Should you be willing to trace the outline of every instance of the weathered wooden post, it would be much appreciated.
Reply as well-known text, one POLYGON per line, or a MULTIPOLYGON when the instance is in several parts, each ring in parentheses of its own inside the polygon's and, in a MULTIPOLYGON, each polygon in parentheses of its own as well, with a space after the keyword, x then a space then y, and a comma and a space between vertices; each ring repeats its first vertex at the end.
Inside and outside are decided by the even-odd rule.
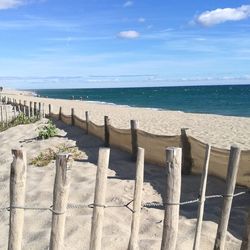
POLYGON ((30 103, 30 115, 32 118, 34 114, 33 109, 33 104, 31 100, 30 103))
POLYGON ((132 151, 132 159, 135 160, 137 159, 138 141, 137 131, 139 126, 139 122, 135 120, 131 120, 130 122, 131 128, 131 135, 132 151))
POLYGON ((13 106, 14 116, 15 119, 17 117, 16 106, 13 106))
POLYGON ((62 112, 62 107, 60 105, 59 110, 59 118, 57 119, 61 120, 62 112))
POLYGON ((161 245, 161 250, 172 250, 176 248, 178 229, 179 218, 179 214, 181 186, 181 181, 182 149, 180 148, 170 148, 172 147, 166 149, 166 164, 167 162, 166 171, 166 179, 165 202, 165 213, 163 227, 163 233, 161 245))
POLYGON ((74 114, 74 108, 72 108, 71 111, 71 125, 74 126, 75 125, 74 114))
POLYGON ((26 111, 27 101, 25 99, 24 102, 23 111, 24 115, 27 115, 26 111))
POLYGON ((24 213, 25 199, 26 177, 27 166, 26 157, 26 152, 18 149, 12 149, 13 158, 13 162, 11 163, 10 178, 10 206, 9 229, 8 250, 21 250, 24 219, 24 213))
POLYGON ((45 103, 42 103, 42 117, 45 118, 46 116, 45 107, 45 103))
POLYGON ((1 123, 4 123, 3 114, 3 105, 0 106, 1 114, 1 123))
POLYGON ((49 105, 49 117, 51 117, 52 109, 52 105, 50 103, 49 105))
POLYGON ((42 117, 42 112, 41 107, 42 109, 41 104, 41 102, 39 102, 38 105, 38 111, 39 119, 43 118, 42 117))
POLYGON ((140 222, 140 218, 142 202, 142 193, 144 177, 144 149, 142 148, 138 148, 137 160, 136 167, 136 176, 134 192, 133 210, 131 227, 131 231, 128 250, 137 250, 139 249, 138 245, 138 241, 140 222))
POLYGON ((242 241, 241 250, 250 250, 250 209, 249 207, 248 214, 248 218, 247 218, 245 230, 242 241))
POLYGON ((67 163, 69 156, 68 154, 58 154, 56 160, 56 172, 54 184, 53 199, 53 208, 52 223, 50 239, 50 250, 59 250, 64 249, 64 236, 65 226, 66 214, 70 184, 69 179, 68 168, 67 163))
POLYGON ((193 250, 199 250, 200 248, 200 239, 202 227, 202 223, 204 211, 205 200, 207 180, 208 171, 210 155, 211 150, 211 146, 210 145, 206 145, 205 159, 202 173, 201 180, 199 197, 199 201, 198 214, 196 226, 195 238, 194 241, 193 250))
POLYGON ((192 167, 191 147, 190 145, 186 131, 189 128, 182 128, 181 131, 181 139, 182 157, 182 174, 187 175, 189 175, 191 173, 192 167))
POLYGON ((85 113, 85 118, 86 116, 85 120, 86 118, 86 134, 89 134, 89 113, 87 110, 85 113))
POLYGON ((230 153, 228 166, 226 182, 226 190, 223 201, 223 206, 221 211, 221 215, 217 230, 216 240, 215 241, 214 250, 224 250, 228 225, 231 209, 233 197, 237 176, 238 170, 241 151, 238 147, 232 146, 230 150, 230 153))
POLYGON ((34 116, 38 115, 37 114, 37 102, 34 102, 34 116))
POLYGON ((90 249, 91 250, 101 250, 101 245, 102 233, 104 214, 105 202, 106 196, 107 178, 107 174, 109 162, 110 149, 108 148, 100 148, 99 150, 98 165, 96 177, 95 193, 93 213, 91 230, 90 249))
POLYGON ((8 114, 8 109, 6 104, 5 106, 5 115, 6 123, 7 127, 9 123, 8 114))
POLYGON ((105 147, 110 147, 110 130, 109 132, 110 121, 108 116, 104 116, 104 130, 105 144, 104 142, 105 147))

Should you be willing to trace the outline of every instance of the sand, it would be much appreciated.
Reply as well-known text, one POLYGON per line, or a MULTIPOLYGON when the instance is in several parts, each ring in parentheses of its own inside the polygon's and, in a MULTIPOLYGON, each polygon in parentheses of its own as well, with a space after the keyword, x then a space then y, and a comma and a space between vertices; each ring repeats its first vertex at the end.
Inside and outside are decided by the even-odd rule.
POLYGON ((154 134, 167 135, 179 135, 181 128, 189 128, 188 134, 196 138, 205 143, 209 143, 213 146, 226 149, 229 149, 232 144, 239 146, 242 150, 246 150, 250 149, 250 118, 217 115, 186 113, 177 111, 157 110, 155 109, 139 108, 117 105, 102 104, 94 102, 81 101, 77 100, 64 100, 32 97, 29 92, 19 91, 5 91, 8 96, 17 100, 17 101, 22 100, 41 102, 45 103, 47 111, 48 109, 48 104, 52 104, 54 113, 58 113, 59 107, 62 106, 63 114, 70 114, 71 108, 75 108, 75 114, 82 118, 84 118, 85 111, 89 111, 91 120, 101 126, 104 122, 104 116, 108 114, 112 125, 118 128, 129 128, 130 120, 135 119, 139 121, 139 127, 141 129, 154 134))
MULTIPOLYGON (((9 180, 10 164, 12 160, 11 149, 21 147, 28 152, 28 161, 48 148, 53 148, 63 143, 70 145, 76 145, 83 153, 82 158, 71 165, 71 183, 69 199, 69 203, 77 205, 81 208, 69 209, 67 213, 65 239, 65 250, 89 249, 89 244, 92 209, 79 206, 93 203, 93 198, 98 150, 102 143, 99 139, 85 133, 80 129, 57 122, 59 130, 59 136, 46 140, 36 140, 37 130, 46 120, 30 125, 23 125, 9 129, 4 132, 0 133, 0 161, 1 165, 0 172, 0 195, 1 199, 0 206, 6 208, 9 204, 9 180)), ((130 160, 131 156, 112 147, 108 177, 108 182, 106 204, 111 205, 123 205, 132 200, 135 174, 135 164, 130 160)), ((26 199, 26 206, 49 207, 52 203, 52 195, 55 170, 55 163, 51 162, 47 167, 38 167, 28 164, 26 199)), ((127 208, 106 208, 102 244, 102 249, 113 250, 127 249, 130 231, 131 213, 127 208)), ((37 211, 25 210, 25 217, 23 243, 22 249, 29 250, 39 250, 48 249, 51 223, 51 211, 37 211)), ((162 208, 142 208, 139 248, 149 250, 160 249, 164 212, 162 208)), ((243 233, 247 207, 250 202, 250 197, 246 195, 234 199, 226 245, 226 250, 240 249, 241 237, 243 233)), ((153 165, 145 164, 145 180, 143 188, 143 202, 162 202, 165 187, 164 174, 164 169, 153 165)), ((181 206, 177 250, 192 250, 197 212, 197 204, 181 206)), ((213 249, 214 241, 222 203, 220 198, 206 201, 205 213, 202 232, 201 249, 213 249)), ((182 176, 182 201, 197 198, 200 176, 182 176)), ((7 249, 8 229, 8 222, 9 212, 0 210, 0 233, 1 237, 0 249, 7 249)), ((209 177, 207 195, 222 193, 225 186, 224 182, 214 177, 209 177)), ((243 190, 238 187, 235 192, 243 190)), ((104 105, 99 111, 104 109, 104 105)), ((137 108, 135 112, 140 112, 137 108)))

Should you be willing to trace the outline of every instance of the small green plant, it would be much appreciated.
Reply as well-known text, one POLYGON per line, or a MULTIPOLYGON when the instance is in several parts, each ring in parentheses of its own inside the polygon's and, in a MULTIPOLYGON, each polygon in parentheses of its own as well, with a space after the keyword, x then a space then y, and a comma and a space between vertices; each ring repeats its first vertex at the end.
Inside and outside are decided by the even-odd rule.
POLYGON ((20 125, 34 123, 39 120, 38 119, 37 117, 29 117, 24 114, 25 113, 20 113, 15 119, 6 124, 7 123, 1 123, 0 126, 0 132, 1 132, 8 129, 9 128, 14 127, 20 125))
POLYGON ((49 120, 46 125, 40 128, 39 129, 39 133, 38 138, 41 139, 47 139, 51 137, 53 137, 57 135, 57 129, 55 125, 53 124, 51 120, 49 120))

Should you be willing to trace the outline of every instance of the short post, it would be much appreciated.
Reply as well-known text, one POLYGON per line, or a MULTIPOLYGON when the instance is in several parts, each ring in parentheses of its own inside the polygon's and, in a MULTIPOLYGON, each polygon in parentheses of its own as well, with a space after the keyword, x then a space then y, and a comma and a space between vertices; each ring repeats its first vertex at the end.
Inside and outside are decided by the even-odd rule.
POLYGON ((27 115, 26 110, 27 102, 28 101, 24 100, 24 103, 23 112, 26 116, 27 115))
POLYGON ((27 116, 30 118, 31 117, 30 112, 30 108, 31 107, 27 106, 27 116))
POLYGON ((166 181, 165 200, 166 204, 165 205, 165 213, 163 227, 163 233, 161 245, 161 250, 171 250, 176 248, 177 236, 178 232, 179 214, 181 186, 181 181, 182 149, 180 148, 170 148, 172 147, 166 149, 166 164, 167 162, 166 171, 166 181))
POLYGON ((16 106, 13 106, 14 116, 15 119, 17 117, 16 106))
POLYGON ((49 105, 49 117, 51 117, 52 109, 52 105, 50 103, 49 105))
POLYGON ((131 135, 132 151, 132 160, 136 160, 137 158, 138 143, 138 139, 137 132, 139 126, 139 122, 135 120, 131 120, 130 122, 131 128, 131 135))
POLYGON ((11 163, 10 178, 10 210, 9 225, 9 229, 8 250, 21 250, 24 219, 24 211, 23 207, 25 206, 25 200, 26 178, 27 165, 26 158, 26 152, 18 149, 12 150, 13 158, 13 162, 11 163))
POLYGON ((69 156, 68 154, 58 154, 56 160, 56 172, 54 184, 53 199, 53 208, 52 223, 50 239, 50 245, 49 250, 57 250, 64 249, 64 236, 65 226, 66 214, 68 199, 70 183, 69 182, 68 168, 67 163, 69 156))
POLYGON ((42 116, 44 119, 46 115, 45 112, 45 103, 42 103, 42 116))
POLYGON ((194 241, 193 250, 199 250, 200 248, 200 239, 202 227, 202 223, 204 211, 205 199, 206 191, 207 179, 209 163, 211 149, 211 145, 208 145, 207 143, 206 148, 205 159, 202 173, 201 180, 199 198, 198 216, 197 218, 196 229, 194 241))
POLYGON ((105 135, 104 133, 105 139, 105 144, 104 142, 105 147, 110 147, 110 133, 109 131, 110 121, 108 116, 104 116, 104 131, 105 135))
POLYGON ((37 114, 37 102, 34 102, 34 116, 38 115, 37 114))
POLYGON ((228 225, 231 209, 233 197, 237 176, 238 170, 241 151, 240 149, 234 146, 232 146, 230 150, 230 153, 228 166, 226 182, 226 190, 225 195, 223 201, 223 206, 221 212, 221 217, 218 225, 216 238, 215 241, 214 250, 224 250, 228 225))
POLYGON ((30 103, 30 116, 32 117, 34 115, 33 108, 33 104, 31 100, 30 103))
POLYGON ((41 103, 40 101, 38 104, 38 109, 39 119, 43 118, 42 117, 41 103))
POLYGON ((104 213, 106 195, 107 179, 107 174, 109 162, 110 149, 108 148, 100 148, 99 150, 98 165, 96 177, 95 193, 93 213, 91 230, 90 249, 91 250, 101 250, 102 229, 103 225, 104 213))
POLYGON ((241 250, 249 250, 250 248, 250 209, 249 207, 247 222, 246 220, 246 225, 245 230, 242 241, 241 250))
POLYGON ((85 113, 85 118, 86 116, 85 120, 86 118, 86 134, 89 134, 89 113, 87 110, 85 113))
POLYGON ((181 131, 181 139, 182 157, 182 174, 187 175, 191 174, 192 166, 191 148, 186 131, 189 128, 182 128, 181 131))
POLYGON ((131 232, 130 237, 128 250, 135 250, 139 249, 138 244, 138 240, 140 224, 140 220, 142 197, 142 192, 144 177, 144 149, 142 148, 138 148, 137 160, 136 167, 136 176, 134 192, 133 210, 131 228, 131 232))
POLYGON ((3 114, 3 105, 0 106, 1 110, 1 123, 4 123, 3 114))
POLYGON ((57 119, 61 120, 62 111, 62 107, 60 105, 59 110, 59 118, 57 119))
POLYGON ((74 126, 75 125, 74 114, 74 108, 72 108, 71 111, 71 125, 74 126))

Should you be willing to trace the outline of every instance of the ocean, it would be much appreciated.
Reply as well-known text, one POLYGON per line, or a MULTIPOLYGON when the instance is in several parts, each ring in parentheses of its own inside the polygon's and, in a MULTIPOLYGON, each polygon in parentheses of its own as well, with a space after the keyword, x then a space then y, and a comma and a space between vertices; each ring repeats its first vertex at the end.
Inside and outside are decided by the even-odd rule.
POLYGON ((82 99, 86 101, 91 101, 123 105, 135 107, 141 107, 162 109, 198 113, 205 113, 225 115, 240 116, 250 117, 250 85, 224 85, 222 86, 196 86, 174 87, 161 87, 127 88, 111 88, 89 89, 42 89, 32 90, 38 95, 44 97, 64 99, 82 99))

